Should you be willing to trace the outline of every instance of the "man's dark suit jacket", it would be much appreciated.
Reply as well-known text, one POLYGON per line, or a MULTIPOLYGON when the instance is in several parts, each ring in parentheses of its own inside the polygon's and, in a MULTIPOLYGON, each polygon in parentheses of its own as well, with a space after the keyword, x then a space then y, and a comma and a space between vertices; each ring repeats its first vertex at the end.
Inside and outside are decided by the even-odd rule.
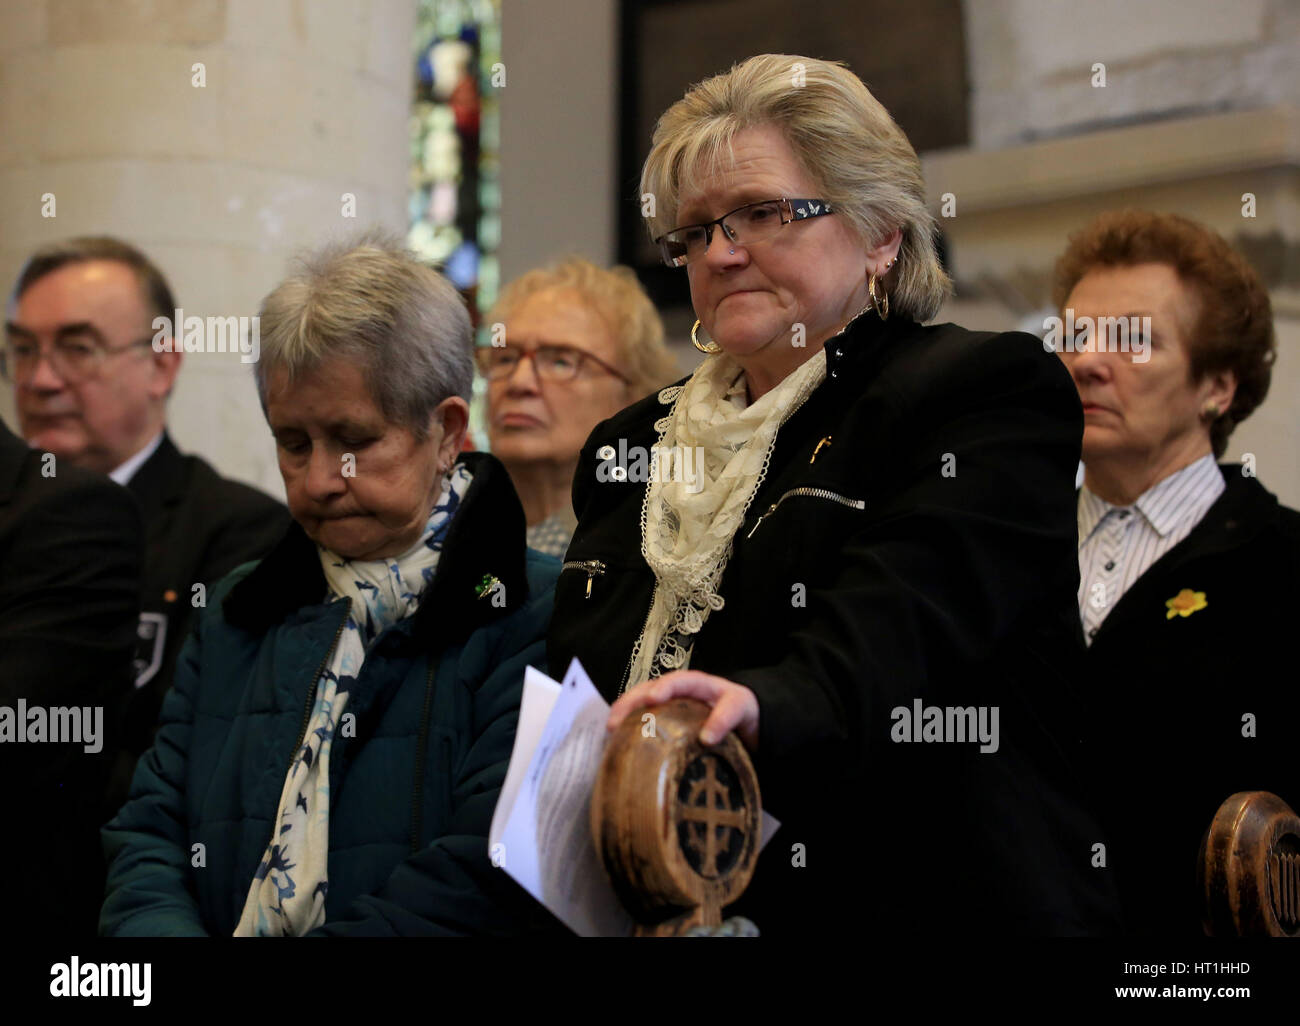
POLYGON ((136 656, 136 687, 125 708, 123 747, 114 775, 112 792, 118 804, 125 800, 136 760, 150 746, 164 695, 171 685, 176 660, 191 625, 197 583, 206 589, 236 566, 266 554, 283 535, 290 521, 285 506, 252 487, 220 477, 208 463, 196 455, 182 455, 166 433, 157 449, 129 480, 126 488, 139 501, 145 525, 144 589, 136 656))
MULTIPOLYGON (((764 806, 782 822, 734 914, 748 915, 765 935, 795 937, 846 929, 858 935, 932 934, 956 928, 978 936, 1106 933, 1118 926, 1112 881, 1091 860, 1101 833, 1083 803, 1079 696, 1073 685, 1083 649, 1076 599, 1078 571, 1073 488, 1083 416, 1072 381, 1060 361, 1029 334, 971 333, 951 324, 924 327, 896 314, 883 324, 869 313, 827 345, 829 376, 780 428, 765 477, 739 530, 719 589, 726 606, 710 615, 695 643, 690 666, 750 687, 761 707, 756 760, 764 806), (986 755, 970 742, 904 741, 893 736, 917 701, 924 707, 999 708, 999 747, 986 755)), ((547 656, 556 675, 577 655, 607 700, 618 693, 656 581, 640 551, 643 480, 598 480, 599 450, 654 446, 667 406, 652 395, 597 426, 580 456, 573 497, 579 521, 557 589, 547 656)))
POLYGON ((8 935, 93 935, 105 880, 98 828, 105 817, 105 782, 117 741, 112 733, 119 705, 130 691, 132 660, 140 602, 142 531, 138 509, 124 490, 102 476, 76 468, 31 448, 0 422, 0 704, 17 713, 19 699, 31 707, 103 707, 99 753, 86 753, 83 743, 0 743, 0 880, 4 880, 4 909, 0 924, 8 935))
POLYGON ((1283 506, 1254 477, 1243 477, 1241 465, 1221 464, 1227 488, 1190 534, 1149 568, 1122 597, 1100 626, 1085 663, 1095 737, 1103 753, 1099 807, 1110 839, 1109 862, 1118 882, 1129 932, 1202 936, 1195 866, 1199 845, 1220 803, 1239 790, 1269 790, 1300 809, 1300 699, 1294 642, 1300 623, 1300 513, 1283 506), (1167 602, 1185 589, 1204 594, 1205 606, 1185 616, 1171 615, 1167 602))

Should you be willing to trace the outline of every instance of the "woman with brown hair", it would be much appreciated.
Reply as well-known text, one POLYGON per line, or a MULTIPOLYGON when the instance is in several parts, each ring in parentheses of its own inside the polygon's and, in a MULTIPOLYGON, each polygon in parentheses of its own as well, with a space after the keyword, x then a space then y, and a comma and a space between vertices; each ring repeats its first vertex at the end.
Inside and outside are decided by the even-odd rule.
POLYGON ((1237 790, 1273 790, 1293 804, 1300 800, 1300 777, 1295 758, 1300 710, 1290 649, 1295 585, 1300 576, 1300 514, 1279 504, 1256 476, 1255 456, 1220 464, 1233 429, 1257 408, 1268 392, 1276 346, 1269 295, 1245 259, 1215 233, 1181 216, 1131 210, 1105 213, 1072 238, 1055 271, 1055 298, 1065 320, 1093 329, 1084 344, 1063 346, 1061 355, 1077 386, 1085 417, 1082 454, 1086 474, 1077 501, 1080 614, 1088 646, 1087 687, 1105 762, 1101 767, 1101 806, 1129 930, 1142 933, 1201 934, 1195 864, 1197 848, 1219 805, 1237 790), (1128 334, 1128 345, 1114 344, 1114 326, 1128 334))

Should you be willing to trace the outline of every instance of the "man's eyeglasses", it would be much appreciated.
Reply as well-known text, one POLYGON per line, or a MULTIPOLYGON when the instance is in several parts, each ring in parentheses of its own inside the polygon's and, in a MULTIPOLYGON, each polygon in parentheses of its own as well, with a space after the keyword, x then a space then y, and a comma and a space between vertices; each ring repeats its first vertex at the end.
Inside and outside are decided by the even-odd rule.
POLYGON ((525 355, 531 358, 540 380, 562 383, 572 381, 578 376, 584 361, 590 361, 624 382, 629 381, 625 376, 592 354, 572 347, 559 345, 544 345, 529 349, 513 345, 482 347, 477 349, 475 355, 480 372, 490 381, 500 380, 511 376, 525 355))
POLYGON ((730 243, 746 246, 773 236, 784 224, 833 213, 832 206, 821 199, 781 199, 750 203, 735 209, 710 222, 678 227, 657 238, 663 260, 669 267, 680 267, 704 254, 711 243, 713 227, 719 224, 730 243))
MULTIPOLYGON (((98 372, 104 360, 109 356, 142 346, 152 346, 152 338, 141 339, 114 347, 107 346, 96 332, 88 330, 84 332, 68 332, 57 334, 48 350, 48 358, 55 373, 66 382, 74 383, 93 376, 98 372)), ((24 334, 17 334, 11 326, 0 352, 0 372, 6 380, 15 383, 26 380, 33 375, 41 359, 42 351, 35 339, 24 334)))

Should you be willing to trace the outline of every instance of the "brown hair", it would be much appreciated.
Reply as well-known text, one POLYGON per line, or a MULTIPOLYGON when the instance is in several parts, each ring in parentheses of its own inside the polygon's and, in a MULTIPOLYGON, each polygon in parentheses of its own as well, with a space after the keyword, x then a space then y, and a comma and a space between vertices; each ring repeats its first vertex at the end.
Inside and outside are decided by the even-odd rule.
POLYGON ((40 279, 66 266, 93 261, 112 261, 126 265, 135 273, 143 298, 153 314, 172 319, 176 307, 171 289, 161 271, 141 251, 121 240, 108 236, 82 236, 43 246, 31 255, 21 270, 11 296, 11 302, 16 303, 27 290, 40 279))
POLYGON ((1156 263, 1169 265, 1196 300, 1195 318, 1187 338, 1190 378, 1194 384, 1209 374, 1227 370, 1234 373, 1237 385, 1230 407, 1211 424, 1210 435, 1215 457, 1223 456, 1230 433, 1258 407, 1267 395, 1277 349, 1269 294, 1248 262, 1218 234, 1186 217, 1136 210, 1107 211, 1070 238, 1067 248, 1055 264, 1052 300, 1060 310, 1079 280, 1096 267, 1156 263))

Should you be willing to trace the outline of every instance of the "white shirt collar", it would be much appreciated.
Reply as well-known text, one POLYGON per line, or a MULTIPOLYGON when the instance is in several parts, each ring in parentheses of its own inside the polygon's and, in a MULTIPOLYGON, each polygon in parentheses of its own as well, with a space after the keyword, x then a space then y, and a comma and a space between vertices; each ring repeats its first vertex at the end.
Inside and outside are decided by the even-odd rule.
POLYGON ((125 486, 139 469, 141 465, 153 455, 161 443, 164 433, 161 429, 147 445, 110 472, 109 477, 120 485, 125 486))
POLYGON ((1187 466, 1169 475, 1143 493, 1130 507, 1118 507, 1093 494, 1084 483, 1081 487, 1077 515, 1080 548, 1099 524, 1111 511, 1136 508, 1161 538, 1166 537, 1187 516, 1195 516, 1197 522, 1225 489, 1222 474, 1213 455, 1207 454, 1187 466))
POLYGON ((1156 484, 1136 500, 1135 506, 1161 537, 1165 537, 1173 531, 1185 517, 1194 514, 1198 523, 1206 510, 1225 489, 1222 473, 1213 455, 1207 454, 1156 484))

